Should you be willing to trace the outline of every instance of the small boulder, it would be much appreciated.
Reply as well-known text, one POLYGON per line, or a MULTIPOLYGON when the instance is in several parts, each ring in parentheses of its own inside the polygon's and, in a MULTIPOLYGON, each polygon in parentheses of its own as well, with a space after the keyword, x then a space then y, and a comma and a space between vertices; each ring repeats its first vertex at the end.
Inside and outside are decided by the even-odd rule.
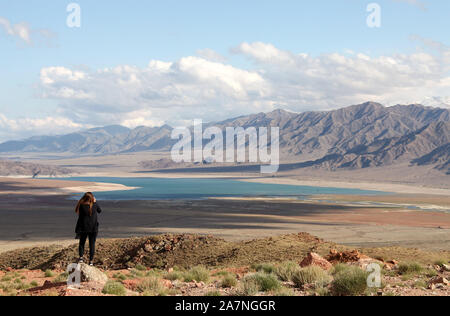
POLYGON ((96 268, 88 265, 86 264, 80 264, 81 278, 81 282, 92 282, 105 283, 108 281, 108 277, 103 272, 96 268))
POLYGON ((300 264, 301 267, 316 266, 317 266, 325 270, 329 270, 332 268, 332 264, 328 261, 316 253, 309 253, 307 256, 300 264))
POLYGON ((447 279, 441 276, 438 276, 434 277, 434 278, 430 280, 429 284, 431 285, 435 285, 440 284, 447 285, 447 287, 450 283, 447 279))
POLYGON ((443 263, 442 268, 443 270, 447 272, 450 272, 450 265, 444 264, 443 263))

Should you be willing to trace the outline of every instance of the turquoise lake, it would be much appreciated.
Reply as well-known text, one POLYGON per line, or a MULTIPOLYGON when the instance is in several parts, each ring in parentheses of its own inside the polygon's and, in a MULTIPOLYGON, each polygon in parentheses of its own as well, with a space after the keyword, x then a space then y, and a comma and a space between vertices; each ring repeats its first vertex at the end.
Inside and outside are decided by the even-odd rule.
POLYGON ((308 196, 324 194, 355 195, 376 195, 389 194, 384 192, 353 189, 288 185, 255 183, 241 181, 228 179, 196 179, 182 178, 178 179, 144 178, 80 177, 74 178, 66 178, 66 180, 72 180, 90 182, 100 182, 121 184, 130 187, 138 187, 138 189, 125 191, 103 192, 94 192, 96 196, 99 200, 153 200, 176 199, 204 199, 214 197, 285 197, 304 198, 308 196))

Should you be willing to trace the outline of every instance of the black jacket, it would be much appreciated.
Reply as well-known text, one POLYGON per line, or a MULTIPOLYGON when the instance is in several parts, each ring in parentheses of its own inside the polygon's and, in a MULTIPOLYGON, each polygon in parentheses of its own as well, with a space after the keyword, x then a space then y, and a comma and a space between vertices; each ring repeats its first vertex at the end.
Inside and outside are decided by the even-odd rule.
POLYGON ((89 215, 89 205, 81 205, 80 208, 78 221, 76 227, 76 234, 87 233, 98 233, 98 229, 99 225, 98 221, 97 214, 102 212, 100 206, 96 203, 94 203, 92 209, 92 216, 89 215))

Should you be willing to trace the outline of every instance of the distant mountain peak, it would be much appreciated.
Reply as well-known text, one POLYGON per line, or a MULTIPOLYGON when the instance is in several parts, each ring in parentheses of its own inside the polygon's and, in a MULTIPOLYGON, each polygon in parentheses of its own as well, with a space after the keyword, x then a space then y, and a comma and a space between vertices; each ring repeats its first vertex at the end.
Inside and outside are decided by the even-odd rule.
POLYGON ((364 103, 352 106, 343 109, 352 109, 368 111, 373 110, 382 110, 386 109, 386 107, 379 103, 370 101, 364 103))
POLYGON ((96 133, 103 132, 114 136, 126 133, 127 133, 131 130, 129 128, 119 125, 111 125, 107 126, 94 128, 87 130, 87 132, 94 133, 96 133))
MULTIPOLYGON (((334 169, 341 168, 360 168, 389 165, 399 162, 408 162, 425 156, 431 152, 440 148, 437 154, 444 152, 449 147, 441 147, 449 143, 450 110, 423 106, 415 104, 386 107, 376 102, 367 102, 331 111, 294 113, 279 108, 268 113, 259 113, 206 124, 206 126, 231 127, 259 127, 276 126, 280 128, 280 144, 281 160, 300 161, 317 161, 314 166, 334 169)), ((169 151, 176 141, 171 139, 172 126, 166 125, 158 127, 149 127, 143 126, 132 129, 118 125, 112 125, 66 135, 34 137, 21 141, 12 141, 0 144, 0 152, 16 153, 31 152, 61 153, 65 152, 77 155, 98 155, 150 151, 169 151)), ((429 160, 443 162, 439 155, 439 159, 429 160)))

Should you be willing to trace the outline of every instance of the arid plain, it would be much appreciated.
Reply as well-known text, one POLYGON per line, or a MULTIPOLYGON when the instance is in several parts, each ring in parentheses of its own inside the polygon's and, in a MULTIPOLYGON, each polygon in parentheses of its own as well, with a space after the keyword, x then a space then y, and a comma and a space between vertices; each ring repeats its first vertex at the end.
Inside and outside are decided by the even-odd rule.
MULTIPOLYGON (((212 234, 230 240, 242 240, 300 232, 308 232, 321 238, 341 244, 361 247, 400 246, 436 250, 450 250, 450 196, 447 176, 443 176, 441 185, 434 186, 427 183, 427 175, 434 178, 433 170, 415 168, 416 175, 422 182, 395 181, 395 171, 380 181, 383 176, 375 170, 369 174, 316 172, 305 170, 300 174, 283 172, 271 177, 263 177, 250 171, 238 172, 216 172, 208 172, 207 168, 186 171, 182 170, 143 172, 138 163, 144 156, 116 155, 115 156, 74 158, 59 157, 40 161, 48 165, 57 165, 72 169, 75 175, 126 177, 179 177, 192 178, 199 177, 232 178, 244 181, 355 188, 393 192, 389 195, 371 196, 343 195, 339 196, 312 196, 305 200, 282 198, 221 198, 201 200, 121 201, 101 201, 105 211, 101 218, 101 238, 120 238, 165 233, 189 233, 212 234)), ((2 178, 0 188, 0 201, 3 211, 0 226, 0 251, 38 245, 73 243, 75 216, 73 210, 75 202, 69 199, 71 193, 109 191, 131 189, 116 184, 90 183, 57 180, 2 178)), ((153 159, 161 156, 153 153, 153 159)))

